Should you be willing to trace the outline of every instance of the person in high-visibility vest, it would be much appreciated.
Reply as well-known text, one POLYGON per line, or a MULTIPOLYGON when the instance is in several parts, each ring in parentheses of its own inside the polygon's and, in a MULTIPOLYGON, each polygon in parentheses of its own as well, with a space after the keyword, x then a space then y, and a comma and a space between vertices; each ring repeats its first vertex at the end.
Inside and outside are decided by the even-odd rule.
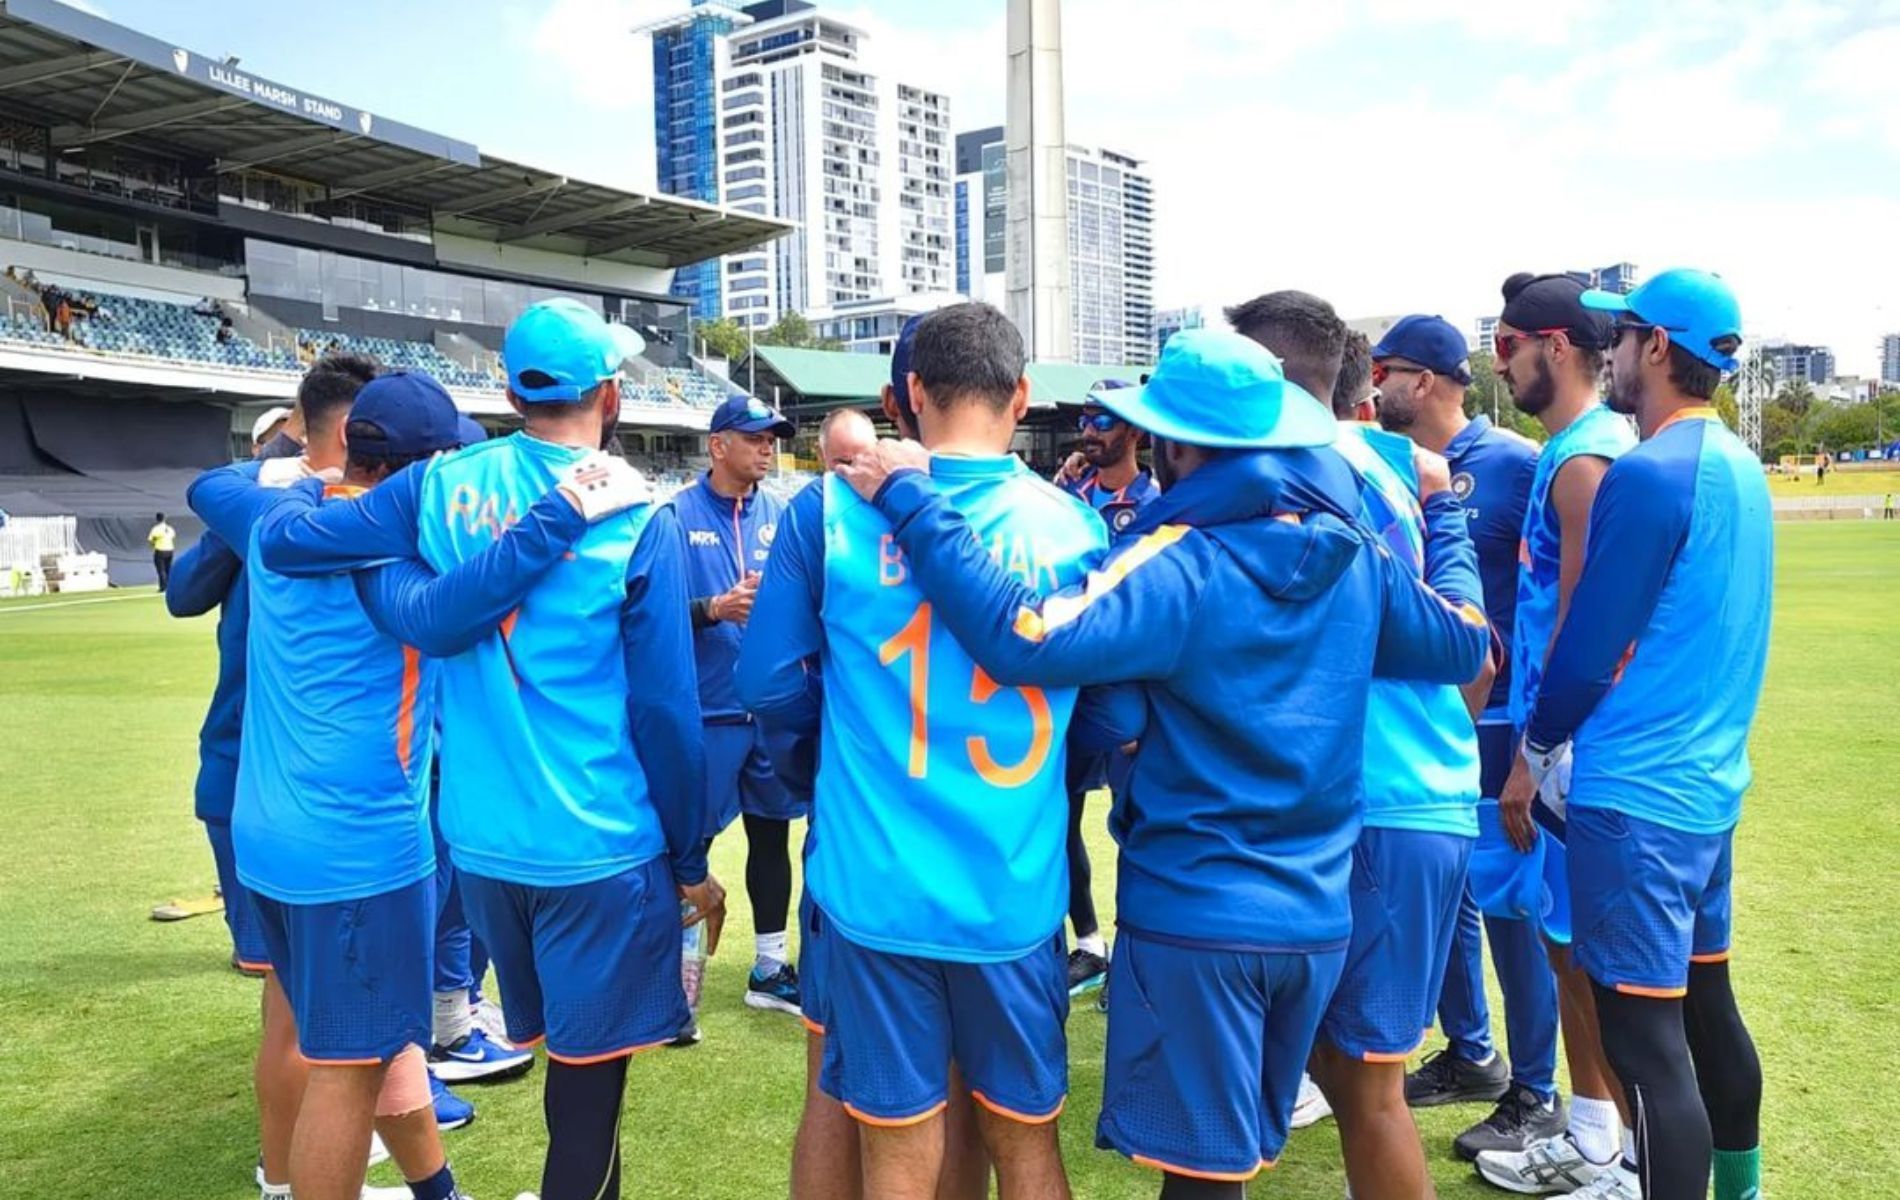
POLYGON ((157 588, 162 593, 167 589, 175 553, 176 530, 167 522, 165 513, 156 513, 155 525, 148 531, 148 541, 153 551, 153 560, 157 575, 157 588))

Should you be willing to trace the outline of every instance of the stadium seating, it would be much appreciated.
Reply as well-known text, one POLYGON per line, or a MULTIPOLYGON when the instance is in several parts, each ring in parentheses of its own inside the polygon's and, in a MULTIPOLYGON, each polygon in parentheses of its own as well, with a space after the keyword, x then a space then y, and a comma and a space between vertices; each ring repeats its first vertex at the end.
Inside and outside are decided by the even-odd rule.
POLYGON ((447 386, 486 390, 499 390, 502 381, 486 372, 469 369, 449 358, 432 344, 306 328, 294 330, 300 340, 320 350, 337 349, 371 356, 387 367, 428 373, 447 386))

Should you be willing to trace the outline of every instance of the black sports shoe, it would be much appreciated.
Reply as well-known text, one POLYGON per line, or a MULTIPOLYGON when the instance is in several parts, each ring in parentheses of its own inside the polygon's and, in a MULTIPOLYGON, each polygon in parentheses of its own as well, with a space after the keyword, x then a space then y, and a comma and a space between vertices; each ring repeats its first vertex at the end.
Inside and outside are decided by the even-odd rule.
POLYGON ((1507 1091, 1490 1115, 1458 1136, 1453 1143, 1454 1152, 1462 1160, 1474 1162, 1481 1151, 1515 1152, 1524 1150, 1531 1142, 1560 1135, 1567 1126, 1567 1110, 1560 1098, 1544 1099, 1526 1087, 1514 1086, 1507 1091))
POLYGON ((1106 981, 1109 964, 1107 959, 1090 951, 1078 948, 1071 952, 1068 959, 1067 974, 1070 996, 1075 997, 1103 986, 1106 981))
POLYGON ((1502 1098, 1510 1086, 1510 1070, 1502 1056, 1494 1054, 1489 1064, 1479 1065, 1459 1058, 1447 1050, 1440 1050, 1427 1057, 1419 1069, 1405 1077, 1406 1103, 1414 1108, 1469 1102, 1494 1102, 1502 1098))

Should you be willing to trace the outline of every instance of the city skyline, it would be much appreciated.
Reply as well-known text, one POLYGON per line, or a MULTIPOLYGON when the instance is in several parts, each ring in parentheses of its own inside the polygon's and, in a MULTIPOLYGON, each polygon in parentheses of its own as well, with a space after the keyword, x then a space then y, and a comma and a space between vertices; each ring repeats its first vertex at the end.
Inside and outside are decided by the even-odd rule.
MULTIPOLYGON (((1560 0, 1532 14, 1496 0, 1362 0, 1325 8, 1271 5, 1173 9, 1164 23, 1141 0, 1068 0, 1064 14, 1071 143, 1114 146, 1146 161, 1161 190, 1156 216, 1157 307, 1210 296, 1230 302, 1272 287, 1305 287, 1350 312, 1439 311, 1465 329, 1496 306, 1498 286, 1510 272, 1631 259, 1649 273, 1685 263, 1721 271, 1739 290, 1751 336, 1834 347, 1844 373, 1878 374, 1881 337, 1900 328, 1900 303, 1886 299, 1883 281, 1900 273, 1900 76, 1888 69, 1900 51, 1900 9, 1889 3, 1841 10, 1823 3, 1652 6, 1560 0)), ((203 51, 241 54, 248 69, 298 79, 381 113, 607 184, 655 188, 651 61, 630 30, 684 5, 646 0, 558 0, 532 9, 498 0, 392 6, 340 0, 324 19, 338 29, 375 17, 385 35, 342 54, 311 53, 308 24, 235 0, 176 6, 153 0, 90 0, 84 6, 203 51), (414 87, 418 45, 450 64, 414 87)), ((1003 0, 962 5, 862 0, 825 9, 865 29, 886 69, 948 93, 958 133, 1003 119, 1003 0)))

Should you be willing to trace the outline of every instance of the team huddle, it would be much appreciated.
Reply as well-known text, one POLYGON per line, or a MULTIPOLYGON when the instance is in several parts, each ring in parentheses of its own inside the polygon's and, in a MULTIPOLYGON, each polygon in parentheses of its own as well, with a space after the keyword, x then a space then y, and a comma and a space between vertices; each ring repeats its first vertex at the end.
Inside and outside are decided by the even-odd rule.
POLYGON ((1674 270, 1621 297, 1556 276, 1512 276, 1495 345, 1498 375, 1551 436, 1542 448, 1464 414, 1465 340, 1439 317, 1405 317, 1372 346, 1316 296, 1276 291, 1228 310, 1233 329, 1178 332, 1142 385, 1097 387, 1078 419, 1085 455, 1047 482, 1010 452, 1029 399, 1021 335, 990 306, 958 303, 907 324, 881 402, 900 439, 880 441, 863 415, 833 415, 818 439, 829 472, 782 505, 757 488, 791 423, 745 396, 713 413, 707 475, 665 503, 607 445, 636 336, 570 300, 537 303, 507 331, 502 356, 522 432, 486 442, 431 377, 320 359, 299 389, 300 451, 206 472, 188 495, 209 531, 173 568, 173 611, 222 609, 220 685, 204 730, 197 804, 218 856, 237 959, 268 979, 257 1073, 263 1195, 358 1200, 372 1154, 387 1149, 417 1200, 461 1196, 438 1133, 468 1116, 440 1081, 522 1073, 546 1044, 544 1200, 618 1197, 621 1107, 633 1053, 698 1040, 689 947, 716 948, 727 897, 706 863, 713 835, 743 817, 756 944, 746 1003, 801 1014, 809 1031, 807 1094, 790 1168, 795 1200, 902 1200, 1069 1197, 1056 1126, 1068 1092, 1070 996, 1100 987, 1108 1028, 1098 1145, 1160 1172, 1162 1198, 1240 1197, 1301 1123, 1337 1119, 1349 1197, 1412 1200, 1434 1194, 1409 1104, 1495 1103, 1454 1149, 1501 1189, 1598 1197, 1758 1198, 1760 1069, 1729 985, 1731 838, 1749 776, 1745 744, 1765 665, 1773 546, 1762 470, 1708 404, 1741 339, 1736 299, 1715 275, 1674 270), (1095 928, 1079 795, 1106 781, 1118 854, 1113 948, 1095 928), (1480 952, 1488 939, 1505 999, 1509 1062, 1492 1044, 1480 952), (789 821, 810 816, 794 956, 789 821), (476 993, 492 959, 506 1037, 476 993), (1449 1046, 1405 1074, 1436 1018, 1449 1046), (1555 1089, 1560 1028, 1574 1095, 1555 1089))

